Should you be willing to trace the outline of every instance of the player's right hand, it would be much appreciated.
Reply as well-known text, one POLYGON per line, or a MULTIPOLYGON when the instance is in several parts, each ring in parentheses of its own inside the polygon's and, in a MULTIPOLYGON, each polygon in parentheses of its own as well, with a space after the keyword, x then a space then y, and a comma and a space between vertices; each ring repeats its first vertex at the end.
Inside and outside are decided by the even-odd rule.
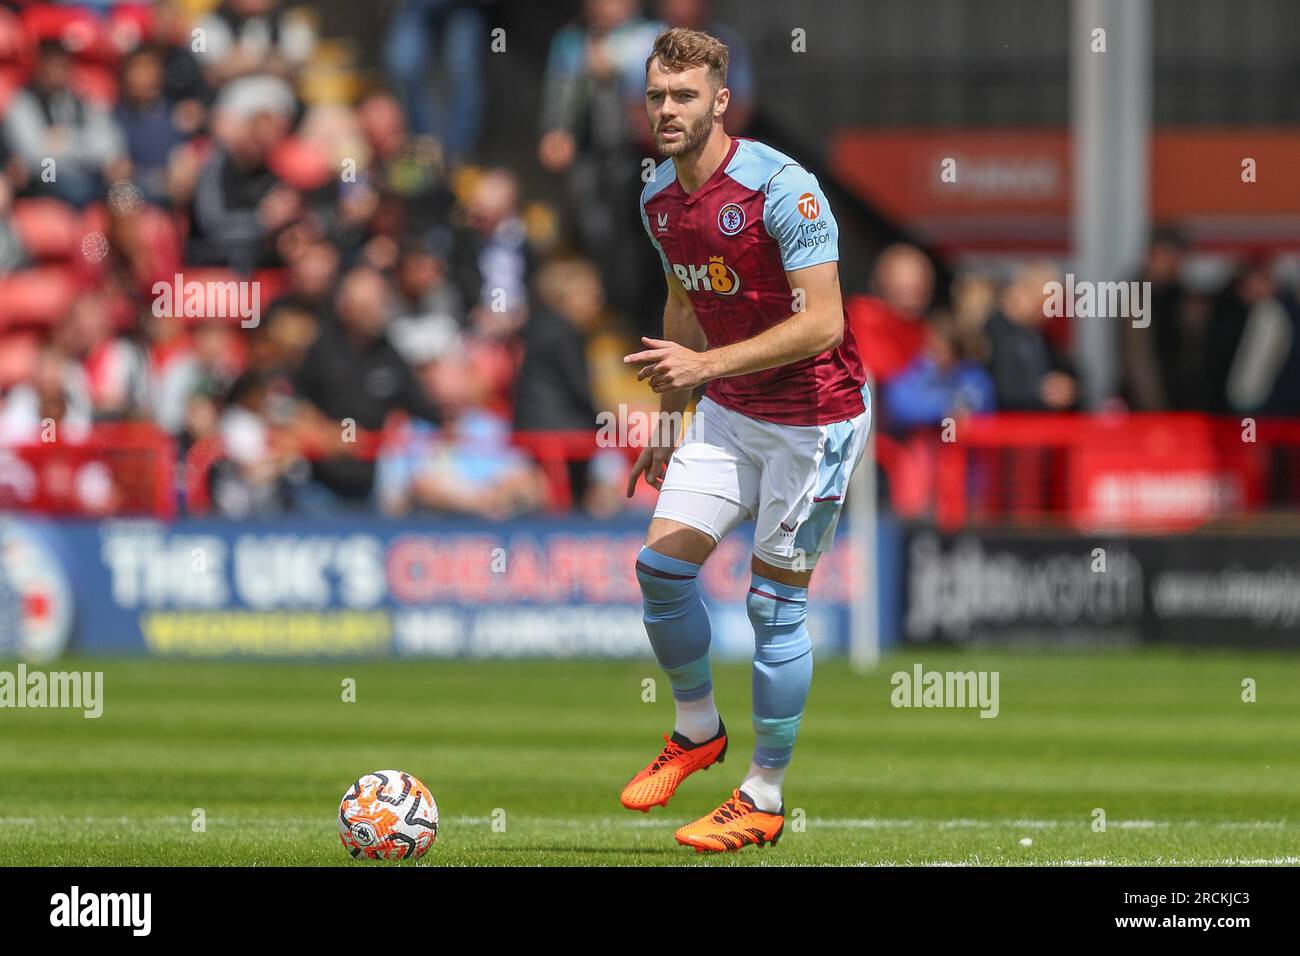
POLYGON ((646 484, 657 490, 661 488, 668 464, 674 449, 670 447, 648 446, 641 450, 630 474, 627 486, 627 497, 632 498, 638 477, 644 473, 646 484))

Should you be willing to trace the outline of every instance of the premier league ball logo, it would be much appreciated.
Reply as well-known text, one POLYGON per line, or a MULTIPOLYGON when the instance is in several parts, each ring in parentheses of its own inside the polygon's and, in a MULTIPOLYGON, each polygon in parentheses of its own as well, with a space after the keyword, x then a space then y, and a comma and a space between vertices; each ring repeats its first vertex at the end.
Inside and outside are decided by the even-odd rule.
POLYGON ((738 233, 745 225, 745 214, 743 208, 735 203, 728 203, 720 209, 718 217, 718 226, 723 235, 732 236, 738 233))
POLYGON ((360 846, 367 847, 374 845, 377 841, 377 837, 374 829, 370 824, 364 823, 357 823, 352 826, 352 834, 360 846))

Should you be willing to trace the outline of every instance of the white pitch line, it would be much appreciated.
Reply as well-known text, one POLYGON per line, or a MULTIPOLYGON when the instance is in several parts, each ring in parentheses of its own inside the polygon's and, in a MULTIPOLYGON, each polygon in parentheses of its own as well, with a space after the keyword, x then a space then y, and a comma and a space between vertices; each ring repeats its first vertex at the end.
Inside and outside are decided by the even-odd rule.
MULTIPOLYGON (((1202 867, 1207 866, 1225 866, 1300 865, 1300 857, 1289 856, 1268 858, 1228 858, 1212 860, 1182 860, 1173 858, 1160 861, 1161 865, 1202 867)), ((1010 864, 1015 866, 1050 867, 1096 867, 1117 865, 1116 861, 1103 859, 1068 859, 1036 858, 1010 864)), ((913 866, 943 868, 963 868, 987 865, 979 861, 949 861, 914 864, 910 862, 887 861, 865 862, 858 865, 864 867, 882 867, 913 866)), ((1118 865, 1130 865, 1126 860, 1118 865)))
MULTIPOLYGON (((807 817, 804 823, 811 828, 842 829, 1002 829, 1021 830, 1054 829, 1072 830, 1092 827, 1090 818, 981 820, 968 818, 937 820, 918 818, 831 818, 807 817)), ((671 811, 662 810, 658 815, 639 817, 595 817, 585 818, 549 817, 507 813, 506 823, 563 828, 655 828, 678 824, 671 811)), ((1237 830, 1280 830, 1296 826, 1298 822, 1278 820, 1238 821, 1188 820, 1107 820, 1107 829, 1139 830, 1173 828, 1203 828, 1237 830)), ((0 817, 0 826, 32 826, 44 823, 73 823, 139 825, 192 823, 192 816, 134 816, 111 816, 29 817, 0 817)), ((284 817, 272 814, 267 816, 207 816, 207 824, 278 827, 287 825, 318 826, 333 817, 284 817)), ((495 821, 491 816, 442 816, 442 822, 466 826, 489 826, 495 821)))

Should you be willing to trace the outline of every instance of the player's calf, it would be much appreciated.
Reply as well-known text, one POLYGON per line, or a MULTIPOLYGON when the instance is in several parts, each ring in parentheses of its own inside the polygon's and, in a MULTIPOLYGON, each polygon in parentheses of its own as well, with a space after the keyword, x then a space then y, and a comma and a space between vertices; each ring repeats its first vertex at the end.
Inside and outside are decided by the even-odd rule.
POLYGON ((812 681, 812 641, 806 626, 807 588, 779 582, 755 573, 746 602, 748 614, 755 632, 755 652, 753 662, 753 722, 756 738, 753 760, 741 787, 761 810, 773 811, 781 806, 784 775, 790 761, 812 681))

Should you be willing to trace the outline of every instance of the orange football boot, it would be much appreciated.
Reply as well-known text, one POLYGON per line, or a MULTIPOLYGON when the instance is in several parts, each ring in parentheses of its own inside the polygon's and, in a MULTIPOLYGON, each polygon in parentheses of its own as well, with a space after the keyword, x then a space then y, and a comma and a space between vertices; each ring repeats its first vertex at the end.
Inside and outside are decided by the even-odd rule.
POLYGON ((738 788, 716 811, 678 829, 674 835, 678 843, 695 848, 697 852, 714 851, 736 851, 747 845, 775 845, 782 834, 784 825, 784 804, 775 813, 759 810, 747 794, 738 788))
POLYGON ((665 806, 683 780, 696 771, 724 761, 728 743, 725 726, 719 717, 719 731, 712 739, 696 744, 680 733, 664 734, 665 747, 653 761, 631 779, 623 790, 620 799, 625 808, 647 812, 654 805, 665 806))

